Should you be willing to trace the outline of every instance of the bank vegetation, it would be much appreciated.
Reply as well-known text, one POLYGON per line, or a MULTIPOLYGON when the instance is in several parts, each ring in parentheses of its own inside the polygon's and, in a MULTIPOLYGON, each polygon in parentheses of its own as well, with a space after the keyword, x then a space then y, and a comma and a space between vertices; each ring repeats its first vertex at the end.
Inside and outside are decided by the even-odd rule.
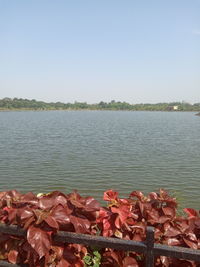
POLYGON ((15 98, 9 98, 5 97, 7 98, 0 99, 0 110, 119 110, 142 111, 189 111, 200 112, 200 103, 191 104, 186 102, 159 103, 153 104, 149 103, 131 104, 126 102, 122 102, 113 100, 109 102, 104 102, 102 101, 98 103, 94 104, 89 104, 85 102, 64 103, 62 102, 50 102, 38 101, 34 99, 30 100, 29 99, 15 98))

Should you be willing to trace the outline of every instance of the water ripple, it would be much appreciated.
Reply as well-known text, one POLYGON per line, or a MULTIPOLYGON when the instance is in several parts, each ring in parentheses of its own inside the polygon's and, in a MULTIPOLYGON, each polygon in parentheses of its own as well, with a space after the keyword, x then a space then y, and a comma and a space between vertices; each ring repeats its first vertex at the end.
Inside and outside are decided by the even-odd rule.
POLYGON ((199 188, 200 184, 200 119, 191 112, 119 112, 99 111, 95 112, 89 111, 50 111, 48 112, 0 112, 0 184, 1 190, 17 189, 23 192, 31 191, 36 192, 47 192, 53 190, 60 190, 66 192, 77 189, 84 195, 92 195, 100 200, 104 190, 111 188, 120 192, 121 196, 128 196, 131 191, 138 190, 148 192, 157 190, 161 187, 168 189, 176 195, 183 205, 199 209, 198 199, 200 198, 199 188))

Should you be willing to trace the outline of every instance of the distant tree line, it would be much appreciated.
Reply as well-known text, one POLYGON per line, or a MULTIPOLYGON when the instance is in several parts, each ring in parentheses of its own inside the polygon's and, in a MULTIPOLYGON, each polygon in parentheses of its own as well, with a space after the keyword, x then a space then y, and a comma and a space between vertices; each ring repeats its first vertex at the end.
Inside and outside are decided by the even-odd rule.
POLYGON ((102 101, 96 104, 88 104, 85 102, 76 102, 72 103, 52 102, 48 103, 43 101, 37 101, 33 98, 32 100, 19 98, 4 98, 0 100, 0 110, 119 110, 142 111, 200 111, 200 103, 191 104, 186 102, 182 102, 160 103, 152 104, 148 103, 144 104, 130 104, 126 102, 122 102, 113 100, 109 102, 104 102, 102 101))

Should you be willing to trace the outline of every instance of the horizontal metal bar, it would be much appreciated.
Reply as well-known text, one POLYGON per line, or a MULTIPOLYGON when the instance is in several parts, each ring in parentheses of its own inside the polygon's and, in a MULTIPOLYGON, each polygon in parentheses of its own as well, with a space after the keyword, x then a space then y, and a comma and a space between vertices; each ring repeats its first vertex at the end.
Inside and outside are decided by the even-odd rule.
POLYGON ((0 223, 0 233, 13 235, 21 237, 26 237, 26 230, 25 230, 22 228, 15 225, 8 225, 0 223))
MULTIPOLYGON (((147 250, 147 246, 146 246, 145 242, 136 242, 136 241, 105 237, 99 236, 95 236, 83 234, 79 234, 70 232, 63 232, 61 231, 54 235, 53 240, 57 242, 67 243, 71 243, 84 244, 90 246, 102 247, 111 248, 118 250, 133 251, 140 252, 146 254, 147 250)), ((186 259, 195 261, 200 263, 200 250, 195 250, 188 248, 172 246, 163 245, 159 244, 154 244, 153 250, 153 254, 156 256, 160 255, 169 257, 174 258, 186 259)), ((2 233, 19 236, 26 237, 26 230, 20 228, 15 225, 10 225, 0 224, 0 233, 2 233)), ((7 264, 2 266, 8 266, 7 264)))
POLYGON ((84 244, 90 246, 102 247, 107 248, 112 248, 117 250, 132 251, 144 253, 146 252, 147 248, 146 244, 143 242, 138 242, 130 240, 128 240, 113 238, 98 236, 88 235, 84 234, 80 234, 69 232, 59 232, 54 236, 53 240, 57 242, 67 243, 71 243, 84 244))
MULTIPOLYGON (((89 246, 93 246, 111 248, 119 250, 130 251, 134 251, 143 253, 146 252, 146 246, 144 242, 138 242, 130 240, 119 239, 115 238, 110 238, 99 236, 94 236, 86 234, 81 234, 69 232, 64 232, 60 231, 52 237, 55 242, 70 243, 84 244, 89 246)), ((26 235, 26 230, 20 228, 15 225, 10 225, 0 224, 0 232, 3 233, 8 234, 25 237, 26 235)))
POLYGON ((0 263, 0 267, 28 267, 28 265, 27 264, 23 264, 19 265, 18 264, 14 264, 1 260, 0 263))
POLYGON ((154 244, 154 247, 153 252, 156 257, 157 254, 157 256, 161 255, 162 256, 166 256, 171 258, 175 258, 191 260, 193 261, 200 262, 200 250, 197 250, 189 248, 182 247, 170 246, 158 244, 154 244))

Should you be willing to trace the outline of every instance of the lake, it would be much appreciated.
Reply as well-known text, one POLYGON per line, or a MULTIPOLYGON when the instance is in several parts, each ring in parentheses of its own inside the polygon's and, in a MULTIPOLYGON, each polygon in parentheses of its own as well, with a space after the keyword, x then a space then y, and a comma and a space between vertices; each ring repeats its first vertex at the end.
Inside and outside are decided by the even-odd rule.
POLYGON ((183 207, 199 208, 200 192, 200 118, 192 112, 167 112, 91 111, 10 111, 0 113, 0 191, 16 189, 22 192, 32 191, 36 193, 58 190, 68 193, 75 189, 84 195, 91 195, 100 200, 104 191, 111 188, 119 191, 122 197, 127 196, 134 190, 140 190, 146 192, 155 191, 162 187, 168 190, 177 197, 183 207))

